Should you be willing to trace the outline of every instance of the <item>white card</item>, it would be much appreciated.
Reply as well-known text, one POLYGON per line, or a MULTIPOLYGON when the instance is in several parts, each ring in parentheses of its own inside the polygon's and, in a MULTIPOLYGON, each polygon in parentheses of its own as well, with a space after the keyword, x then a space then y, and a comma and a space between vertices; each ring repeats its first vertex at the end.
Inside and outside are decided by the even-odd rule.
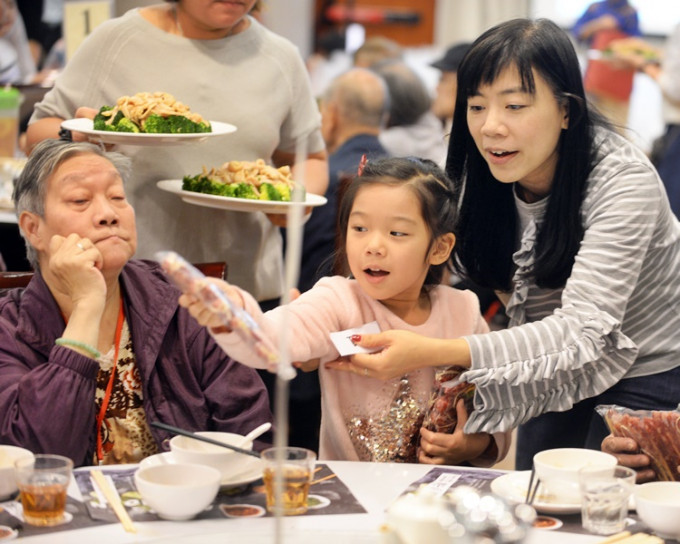
POLYGON ((367 349, 356 345, 351 341, 351 337, 356 334, 375 334, 380 332, 378 322, 374 321, 365 324, 360 327, 331 333, 330 334, 331 339, 335 346, 341 356, 346 356, 358 353, 368 353, 377 351, 381 348, 367 349))

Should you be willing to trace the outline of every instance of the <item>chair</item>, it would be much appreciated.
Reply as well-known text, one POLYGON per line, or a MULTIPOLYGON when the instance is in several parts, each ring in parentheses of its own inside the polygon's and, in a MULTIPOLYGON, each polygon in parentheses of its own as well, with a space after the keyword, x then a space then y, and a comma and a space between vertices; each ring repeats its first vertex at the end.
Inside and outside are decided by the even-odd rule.
POLYGON ((226 262, 207 262, 203 263, 194 263, 192 264, 206 276, 213 277, 226 280, 227 278, 228 267, 226 262))
MULTIPOLYGON (((7 271, 5 272, 0 272, 0 293, 8 289, 26 287, 33 276, 33 271, 7 271)), ((194 266, 198 269, 205 275, 210 277, 214 277, 227 280, 227 264, 224 262, 205 262, 203 263, 194 263, 194 266)))
POLYGON ((6 289, 21 287, 26 287, 33 275, 33 272, 29 271, 21 271, 19 272, 0 272, 0 292, 6 289))

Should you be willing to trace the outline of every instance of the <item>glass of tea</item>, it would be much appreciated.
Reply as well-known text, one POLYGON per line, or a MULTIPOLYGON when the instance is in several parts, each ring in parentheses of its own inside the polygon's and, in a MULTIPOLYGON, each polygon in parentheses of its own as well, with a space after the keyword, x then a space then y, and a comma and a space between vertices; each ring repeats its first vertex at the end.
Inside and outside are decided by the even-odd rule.
POLYGON ((316 458, 315 452, 304 448, 292 447, 275 447, 264 450, 261 454, 263 462, 263 478, 265 486, 267 510, 276 514, 287 515, 296 515, 305 513, 308 508, 307 500, 316 458))
POLYGON ((67 489, 69 485, 73 466, 71 459, 63 456, 47 454, 37 454, 32 458, 23 458, 15 461, 15 473, 23 509, 24 520, 29 524, 37 526, 48 526, 57 525, 63 522, 67 497, 67 489))

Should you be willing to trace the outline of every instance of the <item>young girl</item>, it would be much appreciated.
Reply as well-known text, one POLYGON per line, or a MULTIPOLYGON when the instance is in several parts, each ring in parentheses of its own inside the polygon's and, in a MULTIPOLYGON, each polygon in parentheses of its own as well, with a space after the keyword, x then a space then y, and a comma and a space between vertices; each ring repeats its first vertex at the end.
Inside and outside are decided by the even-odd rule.
MULTIPOLYGON (((339 210, 339 231, 344 259, 352 275, 352 279, 338 276, 323 278, 311 289, 290 304, 263 314, 254 299, 246 292, 232 288, 227 292, 253 316, 268 336, 276 343, 284 329, 291 329, 290 356, 295 362, 321 358, 320 379, 322 394, 322 414, 319 458, 326 459, 415 462, 419 431, 435 379, 435 368, 418 370, 388 381, 376 379, 366 372, 355 374, 336 372, 326 369, 323 363, 339 358, 329 333, 358 327, 377 320, 381 330, 403 329, 434 337, 448 338, 487 332, 475 294, 441 285, 442 276, 455 241, 456 205, 450 182, 442 170, 430 161, 408 158, 389 158, 367 163, 361 175, 355 178, 346 191, 339 210)), ((472 434, 441 435, 423 429, 422 434, 420 461, 434 463, 472 461, 478 464, 491 464, 506 455, 509 439, 504 435, 472 434)), ((202 303, 184 294, 180 300, 202 324, 210 326, 218 343, 230 356, 252 366, 262 366, 253 350, 234 334, 216 332, 221 324, 202 303)), ((467 415, 459 412, 462 426, 467 415)))

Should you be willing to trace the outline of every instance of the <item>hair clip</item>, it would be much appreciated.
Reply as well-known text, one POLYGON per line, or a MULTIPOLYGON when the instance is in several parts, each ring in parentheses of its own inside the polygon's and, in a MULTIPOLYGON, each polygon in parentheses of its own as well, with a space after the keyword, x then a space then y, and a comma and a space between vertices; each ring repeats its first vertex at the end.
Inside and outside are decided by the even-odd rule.
POLYGON ((367 154, 363 154, 361 158, 358 166, 357 175, 361 176, 368 161, 367 154))

